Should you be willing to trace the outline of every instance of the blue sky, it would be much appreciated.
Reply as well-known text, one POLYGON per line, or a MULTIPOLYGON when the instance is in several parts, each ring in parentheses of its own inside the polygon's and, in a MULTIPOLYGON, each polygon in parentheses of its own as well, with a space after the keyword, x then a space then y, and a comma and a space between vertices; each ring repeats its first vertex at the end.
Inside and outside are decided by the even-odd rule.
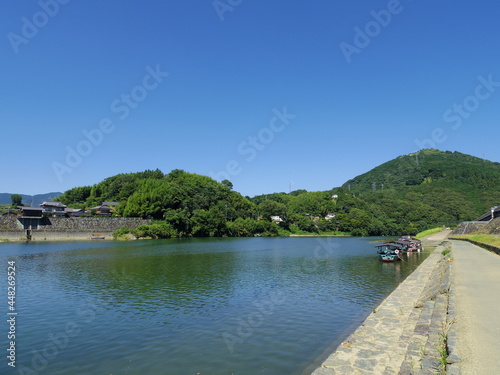
POLYGON ((17 1, 7 0, 0 3, 0 65, 2 73, 0 116, 3 156, 0 160, 0 192, 32 194, 66 190, 76 186, 91 185, 115 174, 160 168, 164 173, 177 169, 222 178, 229 177, 237 191, 249 196, 291 189, 327 190, 398 156, 429 147, 461 152, 500 162, 500 4, 496 1, 467 1, 393 0, 389 1, 221 0, 130 1, 114 2, 63 0, 17 1))

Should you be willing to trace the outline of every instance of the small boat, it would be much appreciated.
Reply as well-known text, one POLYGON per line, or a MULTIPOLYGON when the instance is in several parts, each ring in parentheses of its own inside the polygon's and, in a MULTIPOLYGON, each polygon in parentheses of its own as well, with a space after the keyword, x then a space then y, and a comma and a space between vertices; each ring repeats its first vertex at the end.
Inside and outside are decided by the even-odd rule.
POLYGON ((106 237, 100 234, 92 234, 90 237, 91 240, 104 240, 105 238, 106 237))
POLYGON ((398 249, 401 253, 403 250, 403 246, 400 244, 396 242, 385 242, 387 243, 382 243, 374 246, 377 248, 378 248, 377 253, 379 254, 384 253, 388 251, 393 252, 398 249))
POLYGON ((413 237, 409 236, 402 236, 395 242, 401 244, 407 252, 416 252, 414 251, 420 252, 422 249, 421 241, 413 237))
POLYGON ((394 262, 401 259, 399 255, 403 250, 402 245, 396 242, 387 242, 374 246, 378 248, 377 253, 381 261, 386 262, 394 262))
POLYGON ((379 259, 383 262, 394 262, 398 260, 400 260, 399 255, 398 253, 394 252, 387 252, 379 254, 379 259))

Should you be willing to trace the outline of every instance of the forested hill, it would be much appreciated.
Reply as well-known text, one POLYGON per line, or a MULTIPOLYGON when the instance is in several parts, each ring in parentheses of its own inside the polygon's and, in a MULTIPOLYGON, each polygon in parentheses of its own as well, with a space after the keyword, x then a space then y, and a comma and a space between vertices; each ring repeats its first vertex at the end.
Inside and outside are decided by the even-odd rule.
POLYGON ((137 233, 154 237, 187 236, 228 236, 283 235, 294 233, 346 233, 354 235, 389 235, 412 234, 437 226, 453 226, 462 221, 477 218, 491 207, 500 204, 500 164, 491 162, 456 152, 446 152, 435 150, 423 150, 417 153, 399 157, 349 181, 341 187, 327 191, 313 192, 299 190, 289 193, 273 193, 250 198, 233 191, 231 181, 218 182, 208 177, 177 170, 165 174, 159 170, 115 175, 93 186, 78 187, 67 191, 56 199, 74 208, 89 208, 107 201, 120 202, 112 214, 118 216, 149 217, 156 220, 154 227, 137 233))
POLYGON ((398 157, 346 182, 343 187, 355 194, 370 200, 379 201, 383 198, 401 199, 411 202, 418 199, 455 216, 457 220, 474 218, 489 210, 492 205, 498 205, 500 201, 500 164, 461 153, 455 152, 427 149, 411 154, 398 157))
POLYGON ((480 190, 497 187, 500 180, 500 164, 458 152, 443 151, 432 149, 426 149, 415 153, 398 157, 348 181, 342 186, 346 188, 350 186, 352 192, 357 193, 384 189, 399 189, 409 186, 430 186, 429 184, 438 185, 442 187, 454 189, 463 193, 463 185, 474 185, 480 190))

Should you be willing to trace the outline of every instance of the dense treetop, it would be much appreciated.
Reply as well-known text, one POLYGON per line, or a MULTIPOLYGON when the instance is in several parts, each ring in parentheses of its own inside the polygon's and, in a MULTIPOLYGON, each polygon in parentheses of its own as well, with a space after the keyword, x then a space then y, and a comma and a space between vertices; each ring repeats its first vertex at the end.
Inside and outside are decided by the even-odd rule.
POLYGON ((293 233, 344 233, 356 235, 389 235, 412 234, 431 227, 456 225, 459 221, 472 220, 488 210, 492 206, 500 204, 500 164, 456 152, 433 150, 423 150, 416 153, 398 157, 346 182, 343 186, 329 191, 311 192, 299 190, 288 193, 273 193, 249 198, 232 190, 232 183, 226 179, 220 183, 208 177, 177 170, 165 174, 159 170, 115 175, 93 186, 75 187, 56 199, 72 207, 87 208, 109 201, 120 202, 113 215, 154 218, 155 224, 149 228, 141 228, 136 235, 159 237, 182 236, 227 236, 282 235, 293 233), (279 217, 280 222, 273 222, 272 217, 279 217))

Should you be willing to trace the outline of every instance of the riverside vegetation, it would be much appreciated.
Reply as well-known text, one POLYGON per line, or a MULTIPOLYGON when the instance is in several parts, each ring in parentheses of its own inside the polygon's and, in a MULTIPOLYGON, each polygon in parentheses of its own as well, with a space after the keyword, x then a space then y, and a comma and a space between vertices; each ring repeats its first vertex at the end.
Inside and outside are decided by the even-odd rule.
POLYGON ((401 156, 347 182, 342 186, 327 191, 311 192, 303 190, 246 197, 233 190, 232 182, 225 180, 219 183, 209 177, 178 170, 165 174, 159 170, 122 174, 107 178, 96 185, 77 187, 67 191, 55 199, 73 208, 91 207, 105 201, 115 201, 120 203, 115 210, 114 216, 152 218, 152 225, 142 226, 131 231, 123 229, 115 233, 116 238, 130 233, 137 237, 163 238, 188 236, 201 237, 232 236, 236 237, 253 236, 284 236, 292 234, 308 234, 351 235, 356 236, 414 234, 430 228, 457 225, 460 221, 472 220, 500 203, 500 164, 457 152, 426 149, 409 155, 401 156), (276 224, 270 216, 279 216, 282 221, 276 224), (335 214, 335 217, 326 218, 328 214, 335 214))

